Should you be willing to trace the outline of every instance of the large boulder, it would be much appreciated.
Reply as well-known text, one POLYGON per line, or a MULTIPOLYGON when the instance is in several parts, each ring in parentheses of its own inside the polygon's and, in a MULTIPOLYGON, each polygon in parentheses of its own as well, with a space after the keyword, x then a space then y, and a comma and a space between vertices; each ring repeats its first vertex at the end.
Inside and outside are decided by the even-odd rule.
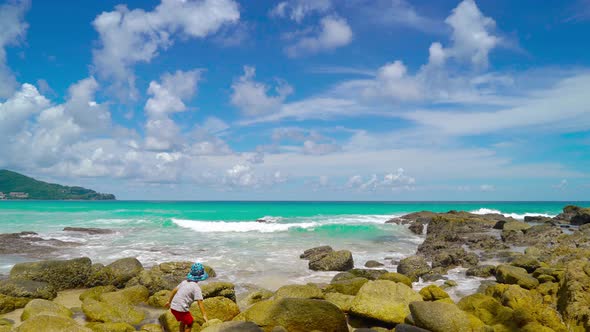
POLYGON ((85 286, 90 288, 98 286, 104 286, 111 285, 114 279, 114 274, 111 268, 106 267, 100 263, 92 264, 90 272, 85 286))
POLYGON ((162 290, 149 297, 147 302, 150 306, 158 308, 164 308, 170 297, 171 293, 171 291, 166 290, 162 290))
POLYGON ((530 291, 516 285, 497 284, 489 287, 485 290, 485 295, 493 297, 499 301, 502 305, 513 309, 513 316, 512 321, 520 328, 524 329, 528 326, 540 325, 546 328, 549 328, 557 332, 566 332, 567 328, 563 323, 559 314, 552 306, 545 303, 542 295, 535 290, 530 291))
POLYGON ((409 314, 408 303, 415 301, 422 301, 422 296, 404 284, 394 282, 387 280, 368 281, 359 291, 352 303, 350 312, 354 315, 365 318, 381 321, 387 324, 398 324, 404 322, 405 317, 409 314))
POLYGON ((412 282, 410 278, 400 273, 393 272, 389 272, 379 276, 378 280, 386 280, 403 283, 404 284, 411 288, 412 286, 412 282))
POLYGON ((528 273, 532 273, 541 266, 540 262, 535 258, 531 256, 527 255, 520 255, 516 257, 509 263, 512 265, 517 267, 524 268, 528 273))
POLYGON ((477 317, 487 325, 494 326, 501 325, 497 327, 501 331, 500 327, 503 327, 509 331, 518 329, 513 320, 514 310, 508 307, 503 306, 499 301, 492 297, 481 293, 477 293, 463 298, 456 304, 459 308, 477 317))
POLYGON ((53 286, 46 282, 26 280, 20 280, 9 279, 0 281, 0 294, 2 294, 13 297, 30 298, 52 299, 57 296, 57 291, 53 286))
POLYGON ((347 313, 349 312, 352 305, 352 301, 354 300, 355 296, 351 295, 347 295, 339 293, 326 293, 325 296, 325 300, 330 302, 334 304, 339 307, 342 311, 347 313))
POLYGON ((412 316, 416 326, 435 332, 446 332, 450 331, 459 332, 464 332, 479 331, 483 329, 485 325, 482 321, 462 310, 454 304, 439 302, 412 302, 409 306, 412 316))
POLYGON ((590 331, 590 262, 587 260, 576 260, 571 262, 567 265, 561 286, 558 293, 558 304, 557 308, 562 315, 566 323, 575 331, 590 331))
POLYGON ((69 318, 73 315, 72 311, 65 307, 52 301, 40 299, 34 299, 25 306, 23 311, 21 315, 21 320, 25 321, 30 318, 40 315, 52 315, 61 316, 69 318))
POLYGON ((337 281, 333 282, 324 289, 327 293, 334 292, 343 294, 348 295, 356 295, 360 289, 369 279, 364 278, 355 278, 337 281))
POLYGON ((436 301, 444 299, 450 299, 450 297, 448 293, 447 293, 437 285, 430 285, 423 288, 419 291, 419 293, 422 297, 424 301, 436 301))
POLYGON ((479 261, 478 256, 474 253, 470 253, 466 252, 464 248, 456 248, 454 249, 443 250, 434 255, 432 259, 432 268, 440 267, 447 268, 451 268, 461 266, 468 268, 477 265, 479 261))
POLYGON ((112 284, 119 288, 124 287, 127 282, 134 277, 135 277, 143 270, 143 266, 136 258, 132 257, 128 257, 117 260, 110 264, 106 266, 112 273, 113 279, 112 284))
POLYGON ((512 222, 508 222, 503 225, 503 231, 523 231, 532 227, 531 225, 525 222, 517 221, 510 221, 512 222))
POLYGON ((206 283, 200 283, 201 288, 203 297, 206 298, 221 296, 225 297, 235 302, 236 300, 235 287, 233 283, 227 282, 210 282, 206 283))
POLYGON ((535 278, 528 274, 526 270, 522 268, 514 266, 508 265, 501 265, 496 268, 496 280, 501 283, 508 284, 516 284, 526 289, 533 289, 539 285, 539 281, 535 278))
MULTIPOLYGON (((85 326, 89 328, 94 332, 136 332, 135 328, 131 325, 127 323, 98 323, 94 322, 96 323, 89 323, 85 326)), ((161 332, 161 327, 160 330, 161 332)))
POLYGON ((0 315, 9 312, 13 311, 17 309, 22 308, 30 301, 31 301, 31 298, 17 297, 8 296, 3 294, 0 294, 0 315))
POLYGON ((281 287, 275 292, 274 297, 275 299, 288 298, 295 298, 318 299, 323 299, 324 297, 322 292, 316 285, 312 284, 305 285, 286 285, 281 287))
POLYGON ((138 310, 132 305, 124 302, 120 303, 110 303, 96 300, 92 298, 86 298, 82 304, 82 310, 86 316, 87 320, 91 322, 116 323, 120 322, 135 325, 139 324, 145 317, 145 312, 138 310))
POLYGON ((62 290, 83 287, 86 283, 91 271, 91 260, 86 257, 68 260, 56 260, 33 262, 19 263, 14 265, 10 273, 11 278, 17 280, 31 280, 35 281, 46 282, 53 286, 57 290, 62 290))
POLYGON ((356 277, 358 277, 365 278, 369 280, 376 280, 382 275, 387 273, 389 271, 382 269, 364 269, 354 268, 346 272, 348 272, 356 277))
POLYGON ((469 276, 473 276, 483 278, 487 278, 495 275, 496 271, 496 267, 493 265, 479 265, 470 268, 466 271, 466 275, 469 276))
POLYGON ((570 223, 573 225, 583 225, 589 223, 590 223, 590 208, 579 208, 574 214, 571 218, 570 223))
POLYGON ((142 303, 147 302, 149 296, 149 292, 145 286, 138 285, 130 287, 120 290, 112 292, 105 292, 99 296, 99 300, 108 303, 116 304, 120 303, 124 303, 134 305, 142 303))
POLYGON ((299 255, 301 259, 311 260, 314 256, 323 256, 334 251, 330 246, 319 246, 321 247, 317 247, 305 250, 303 254, 299 255))
POLYGON ((231 322, 224 322, 211 326, 206 327, 200 332, 262 332, 264 331, 253 322, 247 322, 233 321, 231 322))
POLYGON ((238 302, 238 303, 241 308, 245 308, 250 306, 255 303, 271 298, 274 294, 273 292, 265 289, 257 289, 252 291, 251 291, 241 298, 238 302))
POLYGON ((325 255, 316 255, 311 257, 309 263, 309 269, 316 271, 346 271, 352 269, 354 265, 352 254, 350 251, 346 250, 337 251, 331 252, 325 255))
POLYGON ((117 290, 117 288, 111 285, 107 285, 109 286, 97 286, 86 290, 82 293, 79 296, 79 301, 83 301, 87 298, 92 298, 96 300, 99 300, 101 295, 104 293, 113 292, 117 290))
POLYGON ((418 281, 419 277, 429 272, 431 269, 428 263, 424 257, 416 255, 405 258, 400 261, 397 267, 397 272, 407 276, 413 281, 418 281))
POLYGON ((255 323, 259 326, 266 332, 272 331, 274 327, 281 326, 291 332, 323 331, 330 332, 349 332, 348 328, 346 318, 343 312, 335 305, 329 302, 323 300, 290 298, 284 298, 279 300, 269 300, 260 302, 255 304, 244 312, 241 318, 246 321, 251 321, 255 323))
MULTIPOLYGON (((187 261, 182 261, 180 262, 168 262, 162 263, 147 270, 143 270, 135 277, 130 280, 127 284, 127 286, 140 284, 146 286, 152 295, 161 290, 171 290, 177 286, 181 282, 186 279, 187 273, 189 272, 193 262, 187 261)), ((210 278, 212 278, 216 276, 215 270, 206 265, 204 267, 210 278)), ((226 296, 226 297, 231 298, 231 294, 226 296)))
POLYGON ((90 329, 79 325, 74 319, 66 317, 53 315, 37 315, 25 321, 16 328, 14 332, 37 332, 41 331, 46 332, 94 332, 90 329))

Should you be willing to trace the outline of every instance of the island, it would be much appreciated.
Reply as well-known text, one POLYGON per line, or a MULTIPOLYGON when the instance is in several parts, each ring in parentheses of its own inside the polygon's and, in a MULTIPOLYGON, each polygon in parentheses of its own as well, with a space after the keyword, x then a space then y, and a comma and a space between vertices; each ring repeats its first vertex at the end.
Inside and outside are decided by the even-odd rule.
POLYGON ((99 193, 93 190, 75 186, 66 186, 44 182, 35 179, 13 171, 5 170, 0 170, 0 200, 114 200, 117 198, 112 194, 107 194, 99 193))

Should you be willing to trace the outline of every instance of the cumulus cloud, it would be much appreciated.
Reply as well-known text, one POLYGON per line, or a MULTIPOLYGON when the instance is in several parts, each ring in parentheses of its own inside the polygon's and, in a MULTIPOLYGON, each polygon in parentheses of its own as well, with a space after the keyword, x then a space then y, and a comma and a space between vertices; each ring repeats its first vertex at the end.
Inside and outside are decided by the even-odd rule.
POLYGON ((129 95, 120 97, 135 97, 135 77, 132 69, 134 64, 141 62, 150 62, 160 51, 169 47, 173 44, 175 37, 179 35, 186 38, 203 38, 215 32, 225 24, 237 22, 240 16, 237 3, 232 0, 164 0, 151 11, 145 11, 141 9, 130 10, 124 5, 117 6, 114 11, 101 13, 93 22, 93 26, 99 34, 99 47, 93 50, 93 61, 96 68, 101 77, 114 80, 117 91, 129 92, 129 95))
POLYGON ((411 189, 415 183, 415 178, 405 175, 405 172, 403 168, 398 168, 396 172, 388 173, 381 177, 375 174, 370 175, 367 179, 359 175, 350 176, 345 187, 359 190, 360 191, 376 191, 382 189, 388 189, 392 190, 399 189, 411 189))
POLYGON ((283 1, 277 4, 270 12, 270 16, 283 18, 287 17, 299 23, 308 15, 315 12, 318 13, 323 13, 331 9, 332 5, 331 0, 292 0, 290 1, 283 1))
POLYGON ((320 27, 303 35, 292 45, 287 47, 285 51, 289 57, 296 57, 328 51, 345 46, 351 43, 353 38, 353 32, 347 21, 343 18, 333 15, 324 17, 320 22, 320 27))
POLYGON ((31 116, 39 112, 50 104, 49 100, 42 96, 34 86, 30 84, 23 84, 20 90, 16 92, 13 96, 7 99, 4 103, 0 103, 0 132, 11 140, 11 136, 21 131, 27 124, 31 116))
POLYGON ((24 38, 29 25, 24 19, 25 14, 30 7, 30 0, 13 1, 0 5, 0 98, 7 98, 11 96, 18 85, 13 73, 7 65, 7 60, 6 47, 12 45, 16 44, 24 38))
POLYGON ((274 88, 275 95, 268 94, 271 87, 263 83, 255 81, 256 68, 249 66, 244 66, 244 74, 233 82, 232 87, 231 103, 242 111, 245 115, 252 116, 256 116, 265 115, 279 109, 286 98, 293 93, 293 89, 290 85, 280 79, 274 88))
POLYGON ((196 92, 198 82, 200 78, 200 71, 196 70, 190 71, 176 71, 174 74, 166 73, 161 77, 161 82, 151 81, 147 93, 152 96, 146 101, 145 108, 148 118, 146 124, 146 148, 156 150, 168 150, 182 143, 180 135, 181 132, 177 125, 168 115, 187 110, 184 100, 191 98, 196 92))

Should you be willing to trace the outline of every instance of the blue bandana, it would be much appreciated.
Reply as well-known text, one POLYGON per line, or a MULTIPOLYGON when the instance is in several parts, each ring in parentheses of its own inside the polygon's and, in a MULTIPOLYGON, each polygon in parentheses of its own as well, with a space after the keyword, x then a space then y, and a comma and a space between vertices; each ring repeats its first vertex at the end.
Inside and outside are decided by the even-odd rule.
POLYGON ((193 264, 190 271, 187 275, 187 280, 190 281, 201 281, 205 280, 209 277, 202 264, 197 262, 193 264))

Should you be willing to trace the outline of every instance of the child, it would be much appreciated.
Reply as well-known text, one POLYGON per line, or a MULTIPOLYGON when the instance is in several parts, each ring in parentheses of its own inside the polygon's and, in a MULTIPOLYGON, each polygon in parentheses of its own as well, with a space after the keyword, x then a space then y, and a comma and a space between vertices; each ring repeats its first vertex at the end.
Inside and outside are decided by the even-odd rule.
POLYGON ((189 311, 191 304, 195 301, 197 301, 205 322, 208 321, 203 302, 203 298, 201 290, 197 282, 205 280, 208 278, 208 274, 206 273, 202 264, 197 262, 198 263, 193 264, 190 271, 187 275, 187 280, 182 281, 172 292, 169 300, 166 304, 166 308, 170 308, 172 313, 180 324, 179 332, 190 332, 194 321, 194 319, 189 311))

